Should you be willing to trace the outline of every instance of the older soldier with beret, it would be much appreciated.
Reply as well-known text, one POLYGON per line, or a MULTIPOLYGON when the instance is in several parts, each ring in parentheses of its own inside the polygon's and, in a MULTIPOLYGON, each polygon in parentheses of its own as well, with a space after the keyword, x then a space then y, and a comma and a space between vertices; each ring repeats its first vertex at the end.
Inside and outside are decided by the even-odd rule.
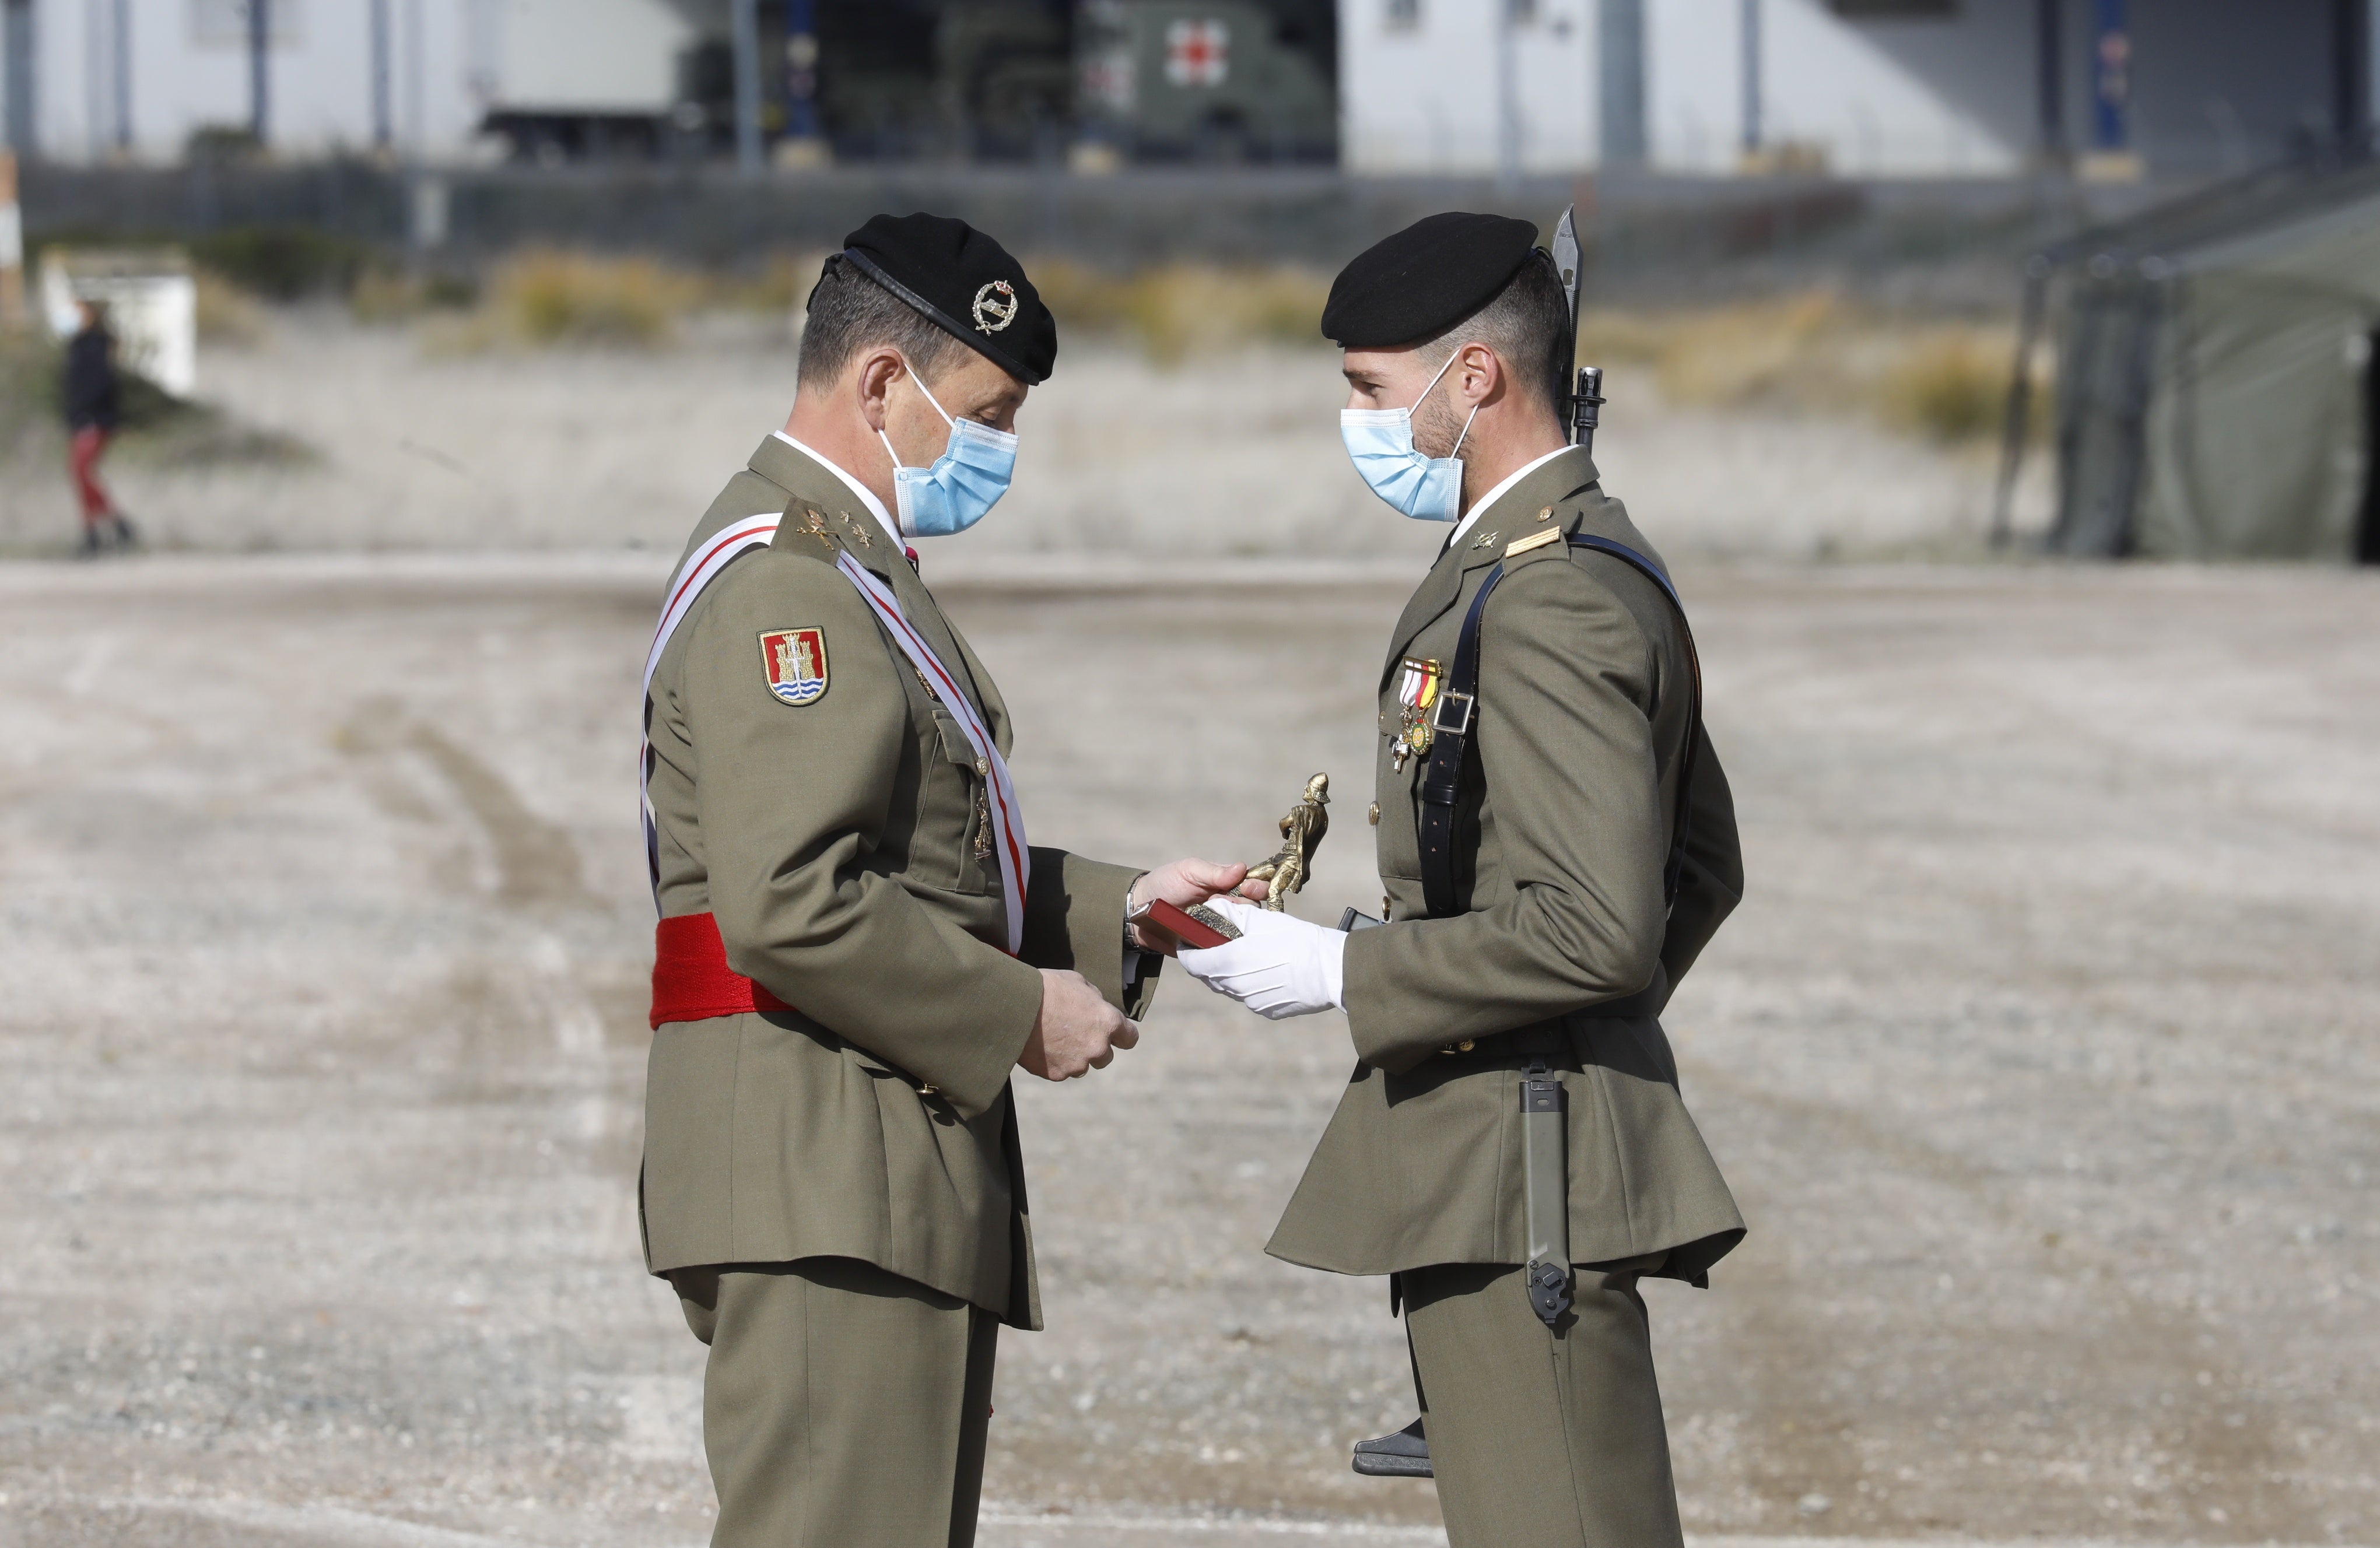
POLYGON ((1008 768, 1011 716, 990 675, 918 576, 912 541, 964 531, 1002 496, 1014 460, 1016 411, 1055 362, 1055 325, 1022 268, 994 240, 955 220, 922 214, 871 219, 829 260, 808 303, 794 408, 695 525, 645 668, 647 846, 659 914, 641 1203, 648 1268, 670 1280, 708 1353, 703 1432, 720 1502, 715 1544, 854 1548, 973 1542, 999 1327, 1041 1325, 1010 1070, 1055 1081, 1082 1076, 1132 1046, 1170 937, 1126 922, 1136 903, 1194 903, 1241 882, 1245 868, 1185 860, 1149 873, 1029 845, 1008 768))
POLYGON ((1289 1261, 1338 1273, 1390 1276, 1392 1305, 1402 1304, 1424 1420, 1371 1449, 1360 1470, 1434 1472, 1453 1548, 1648 1548, 1682 1539, 1640 1279, 1661 1276, 1698 1285, 1744 1232, 1736 1206, 1681 1098, 1675 1062, 1658 1017, 1674 986, 1741 896, 1742 870, 1727 783, 1700 723, 1698 671, 1686 623, 1660 561, 1562 423, 1572 330, 1562 278, 1525 222, 1447 213, 1423 220, 1355 258, 1334 282, 1321 327, 1342 348, 1350 393, 1342 431, 1359 474, 1407 517, 1456 525, 1394 627, 1379 676, 1377 841, 1390 921, 1344 933, 1222 901, 1242 937, 1180 956, 1187 972, 1271 1018, 1342 1009, 1360 1062, 1268 1250, 1289 1261))

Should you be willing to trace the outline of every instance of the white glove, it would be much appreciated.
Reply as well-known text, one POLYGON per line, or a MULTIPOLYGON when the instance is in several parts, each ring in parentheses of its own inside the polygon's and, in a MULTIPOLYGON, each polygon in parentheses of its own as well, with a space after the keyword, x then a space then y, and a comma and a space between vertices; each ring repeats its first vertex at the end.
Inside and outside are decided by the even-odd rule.
POLYGON ((1342 971, 1345 933, 1218 895, 1205 905, 1228 918, 1242 933, 1241 937, 1208 949, 1181 949, 1177 960, 1184 970, 1211 989, 1235 999, 1266 1018, 1276 1020, 1343 1007, 1342 971))

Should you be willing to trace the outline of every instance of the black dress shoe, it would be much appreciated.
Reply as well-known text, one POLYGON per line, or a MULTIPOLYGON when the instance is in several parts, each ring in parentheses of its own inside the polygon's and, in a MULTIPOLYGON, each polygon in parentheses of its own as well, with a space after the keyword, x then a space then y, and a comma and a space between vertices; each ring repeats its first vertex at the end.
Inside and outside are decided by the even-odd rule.
POLYGON ((1354 1472, 1367 1476, 1419 1478, 1433 1478, 1434 1473, 1424 1429, 1426 1420, 1417 1417, 1410 1425, 1398 1432, 1357 1443, 1354 1447, 1353 1465, 1354 1472))

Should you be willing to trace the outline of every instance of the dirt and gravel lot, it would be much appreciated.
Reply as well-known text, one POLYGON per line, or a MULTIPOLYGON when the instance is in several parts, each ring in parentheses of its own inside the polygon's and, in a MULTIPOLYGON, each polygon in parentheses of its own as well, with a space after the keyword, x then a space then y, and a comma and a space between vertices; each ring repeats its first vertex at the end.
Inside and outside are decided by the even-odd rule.
MULTIPOLYGON (((1687 1091, 1755 1228, 1708 1291, 1651 1290, 1685 1511, 1703 1537, 2380 1543, 2380 1048, 2372 1034, 2380 921, 2380 676, 2374 577, 2334 573, 1703 566, 1683 574, 1710 671, 1711 720, 1739 795, 1753 892, 1673 1008, 1687 1091)), ((662 561, 646 554, 196 559, 0 566, 0 1540, 14 1544, 693 1544, 704 1536, 695 1343, 638 1262, 633 1210, 650 920, 634 833, 634 688, 662 561)), ((1345 1445, 1406 1416, 1404 1352, 1380 1286, 1293 1270, 1259 1252, 1350 1061, 1338 1023, 1265 1024, 1172 980, 1136 1053, 1090 1082, 1022 1092, 1050 1331, 1003 1339, 988 1545, 1439 1542, 1428 1488, 1354 1479, 1345 1445)), ((1340 568, 1075 566, 1059 582, 976 571, 946 590, 1019 714, 1019 778, 1036 838, 1125 859, 1256 853, 1306 773, 1342 773, 1341 815, 1304 911, 1377 899, 1361 812, 1376 650, 1402 595, 1398 559, 1340 568)))

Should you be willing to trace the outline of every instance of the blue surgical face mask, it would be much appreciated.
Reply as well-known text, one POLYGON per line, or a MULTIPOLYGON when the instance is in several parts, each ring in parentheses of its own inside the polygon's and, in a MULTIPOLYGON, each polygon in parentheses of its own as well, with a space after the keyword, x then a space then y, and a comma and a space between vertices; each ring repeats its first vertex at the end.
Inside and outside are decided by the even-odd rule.
MULTIPOLYGON (((1375 410, 1344 409, 1341 414, 1342 438, 1358 473, 1378 496, 1409 518, 1451 523, 1459 516, 1463 468, 1457 455, 1477 409, 1475 405, 1449 456, 1437 459, 1425 458, 1415 447, 1411 408, 1375 410)), ((1416 400, 1426 400, 1456 357, 1451 354, 1416 400)))
POLYGON ((997 430, 974 420, 954 420, 941 407, 911 368, 905 374, 952 429, 944 451, 929 468, 905 467, 882 430, 878 431, 894 463, 897 514, 904 537, 929 537, 956 534, 977 524, 1008 490, 1019 444, 1016 434, 997 430))

